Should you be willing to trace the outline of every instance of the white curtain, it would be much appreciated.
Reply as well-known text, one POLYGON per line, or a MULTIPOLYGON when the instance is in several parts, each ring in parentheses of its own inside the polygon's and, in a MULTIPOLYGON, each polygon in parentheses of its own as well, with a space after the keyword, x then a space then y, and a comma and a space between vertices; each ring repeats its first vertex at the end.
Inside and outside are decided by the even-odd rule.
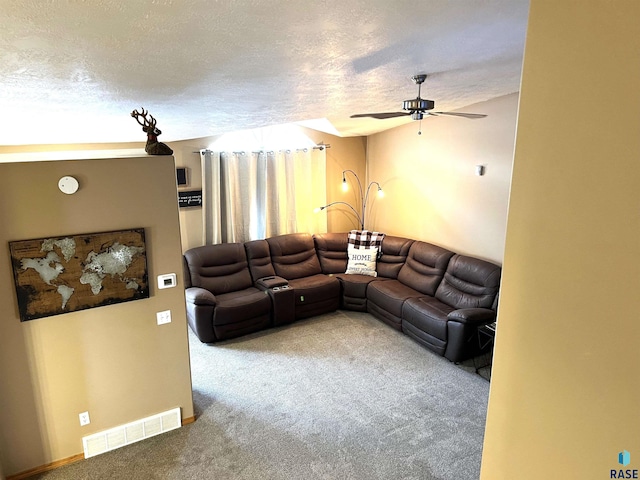
POLYGON ((203 208, 204 244, 243 242, 288 233, 300 232, 317 233, 326 231, 326 216, 313 214, 313 209, 326 204, 326 151, 314 149, 259 152, 221 152, 201 151, 203 177, 203 208))

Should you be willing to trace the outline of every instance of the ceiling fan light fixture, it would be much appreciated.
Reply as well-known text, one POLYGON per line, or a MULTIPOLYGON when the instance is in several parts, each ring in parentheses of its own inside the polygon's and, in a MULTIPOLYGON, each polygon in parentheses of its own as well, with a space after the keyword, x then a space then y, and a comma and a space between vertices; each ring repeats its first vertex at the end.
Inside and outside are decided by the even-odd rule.
POLYGON ((434 100, 426 100, 421 98, 421 85, 427 79, 427 74, 420 74, 412 77, 413 82, 418 85, 418 94, 416 98, 403 101, 402 106, 404 112, 385 112, 379 113, 357 114, 351 115, 351 118, 357 118, 368 117, 381 120, 386 119, 406 116, 410 116, 414 120, 422 120, 425 115, 448 115, 462 117, 472 119, 483 118, 488 115, 483 114, 455 112, 430 112, 435 106, 434 100))
POLYGON ((433 109, 435 105, 435 102, 431 100, 425 100, 418 97, 418 98, 403 101, 403 109, 409 111, 425 111, 433 109))

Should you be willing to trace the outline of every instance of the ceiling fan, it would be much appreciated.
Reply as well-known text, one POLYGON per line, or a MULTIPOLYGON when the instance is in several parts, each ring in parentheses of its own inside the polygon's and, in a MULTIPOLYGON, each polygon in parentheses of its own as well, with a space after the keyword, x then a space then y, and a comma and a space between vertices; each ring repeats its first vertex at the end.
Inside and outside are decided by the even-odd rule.
POLYGON ((422 99, 420 95, 422 83, 426 80, 427 74, 419 74, 412 77, 413 82, 418 85, 418 94, 417 98, 403 101, 403 112, 393 112, 373 113, 357 114, 351 115, 351 118, 356 118, 369 117, 377 119, 386 119, 404 116, 410 116, 414 120, 422 120, 425 115, 437 116, 440 115, 446 115, 462 117, 470 119, 477 119, 486 117, 488 115, 473 113, 451 112, 430 112, 435 106, 435 102, 431 100, 422 99))

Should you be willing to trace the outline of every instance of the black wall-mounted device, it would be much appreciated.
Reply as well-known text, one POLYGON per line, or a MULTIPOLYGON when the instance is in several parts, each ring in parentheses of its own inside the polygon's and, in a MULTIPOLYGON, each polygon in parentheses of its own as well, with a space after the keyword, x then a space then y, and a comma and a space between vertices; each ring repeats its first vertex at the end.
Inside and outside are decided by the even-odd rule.
POLYGON ((183 167, 179 167, 181 168, 176 168, 177 181, 177 185, 180 186, 185 186, 188 184, 187 179, 187 169, 183 167))

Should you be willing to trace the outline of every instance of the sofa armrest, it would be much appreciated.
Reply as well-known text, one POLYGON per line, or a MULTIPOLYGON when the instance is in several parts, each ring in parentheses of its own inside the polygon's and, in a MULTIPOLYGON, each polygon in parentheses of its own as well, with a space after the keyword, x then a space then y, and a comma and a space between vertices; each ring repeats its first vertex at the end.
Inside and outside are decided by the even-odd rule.
POLYGON ((496 311, 486 308, 465 308, 452 311, 448 314, 447 319, 450 321, 455 321, 472 326, 479 326, 493 322, 496 318, 496 311))
POLYGON ((185 296, 187 302, 195 305, 207 305, 214 306, 217 304, 216 299, 214 294, 207 290, 199 287, 190 287, 185 290, 185 296))
POLYGON ((267 290, 276 287, 280 287, 288 285, 288 281, 282 277, 276 276, 270 276, 257 279, 254 285, 261 290, 267 290))

